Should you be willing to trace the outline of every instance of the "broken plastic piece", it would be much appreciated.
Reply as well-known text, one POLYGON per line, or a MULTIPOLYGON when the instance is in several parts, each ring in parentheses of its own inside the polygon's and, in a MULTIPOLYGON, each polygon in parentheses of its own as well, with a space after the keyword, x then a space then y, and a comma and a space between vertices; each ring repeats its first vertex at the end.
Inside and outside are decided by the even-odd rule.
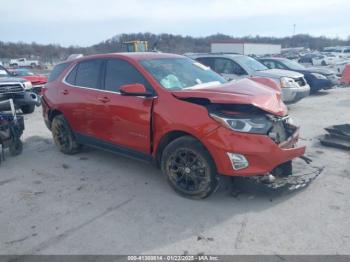
MULTIPOLYGON (((291 164, 289 165, 283 164, 279 169, 277 174, 273 175, 275 179, 270 179, 271 173, 264 176, 259 176, 251 177, 256 183, 261 183, 267 187, 273 189, 286 189, 291 191, 303 188, 310 184, 310 183, 320 175, 324 168, 325 167, 317 167, 306 165, 296 161, 293 161, 293 172, 291 172, 291 164), (281 169, 286 171, 284 173, 281 169)), ((309 157, 304 157, 303 159, 308 165, 312 161, 309 157)))

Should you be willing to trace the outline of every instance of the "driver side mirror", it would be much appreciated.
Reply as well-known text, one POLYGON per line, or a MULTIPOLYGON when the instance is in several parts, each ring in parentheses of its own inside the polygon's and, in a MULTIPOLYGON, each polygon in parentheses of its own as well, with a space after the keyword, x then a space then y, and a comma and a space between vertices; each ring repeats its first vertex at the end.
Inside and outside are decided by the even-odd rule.
POLYGON ((153 95, 154 94, 146 90, 145 86, 142 84, 136 83, 134 84, 130 84, 124 85, 120 87, 120 93, 125 96, 137 96, 152 97, 153 95))

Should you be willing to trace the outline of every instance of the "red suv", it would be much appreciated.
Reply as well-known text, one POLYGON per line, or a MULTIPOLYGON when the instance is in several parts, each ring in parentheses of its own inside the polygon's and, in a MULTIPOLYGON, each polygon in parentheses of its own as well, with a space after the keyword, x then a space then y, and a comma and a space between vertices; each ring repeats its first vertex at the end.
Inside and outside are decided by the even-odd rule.
POLYGON ((230 176, 246 176, 267 175, 277 168, 304 154, 305 148, 295 146, 298 139, 298 129, 291 122, 279 91, 247 78, 236 82, 228 82, 207 67, 187 57, 172 54, 158 53, 118 53, 89 56, 56 65, 43 92, 42 105, 46 124, 52 132, 55 143, 62 153, 71 154, 78 152, 82 144, 127 155, 136 158, 155 162, 161 169, 172 187, 179 193, 186 196, 197 198, 207 197, 218 187, 218 174, 230 176))

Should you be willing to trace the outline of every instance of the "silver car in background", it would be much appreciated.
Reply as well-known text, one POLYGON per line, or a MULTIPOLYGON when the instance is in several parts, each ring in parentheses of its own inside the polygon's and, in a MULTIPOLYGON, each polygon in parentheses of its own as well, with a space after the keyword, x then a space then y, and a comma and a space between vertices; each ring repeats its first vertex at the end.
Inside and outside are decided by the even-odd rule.
POLYGON ((195 53, 185 54, 185 55, 200 62, 220 74, 228 80, 234 80, 249 77, 264 77, 272 79, 279 83, 282 88, 282 98, 285 103, 294 103, 309 95, 310 91, 310 87, 306 81, 303 74, 287 70, 277 69, 269 69, 264 65, 252 57, 235 54, 227 54, 205 53, 197 54, 195 53))

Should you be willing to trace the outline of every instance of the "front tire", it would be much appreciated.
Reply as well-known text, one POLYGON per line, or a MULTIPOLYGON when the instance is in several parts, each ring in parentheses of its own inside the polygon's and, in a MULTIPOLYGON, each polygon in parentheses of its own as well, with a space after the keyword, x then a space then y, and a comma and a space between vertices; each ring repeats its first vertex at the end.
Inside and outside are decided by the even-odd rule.
POLYGON ((54 141, 56 145, 61 152, 65 154, 74 154, 80 151, 80 145, 77 143, 73 133, 67 121, 64 117, 63 115, 57 115, 53 120, 51 125, 51 129, 54 141))
POLYGON ((213 193, 217 189, 218 183, 218 178, 215 164, 206 148, 197 140, 189 136, 181 137, 171 142, 164 150, 161 159, 161 167, 162 171, 166 176, 169 183, 176 192, 183 196, 196 199, 202 199, 207 197, 213 193))
POLYGON ((23 113, 24 114, 30 114, 34 112, 35 110, 35 105, 25 105, 27 106, 23 106, 22 105, 21 110, 23 113))

